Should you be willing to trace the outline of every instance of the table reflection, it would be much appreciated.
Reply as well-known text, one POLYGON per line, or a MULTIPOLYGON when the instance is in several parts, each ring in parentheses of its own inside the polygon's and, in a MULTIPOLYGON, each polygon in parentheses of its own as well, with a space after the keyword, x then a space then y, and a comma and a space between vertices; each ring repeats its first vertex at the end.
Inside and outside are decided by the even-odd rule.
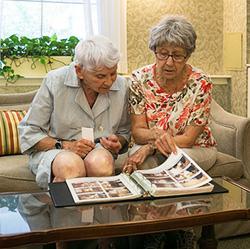
MULTIPOLYGON (((77 206, 61 208, 55 208, 48 192, 42 193, 16 195, 16 208, 12 204, 12 208, 8 210, 8 216, 13 215, 13 213, 21 219, 20 226, 15 225, 16 229, 10 229, 4 232, 1 229, 1 234, 22 233, 33 231, 47 230, 53 228, 62 228, 93 225, 96 224, 110 224, 133 221, 138 221, 158 219, 168 219, 193 215, 199 215, 211 212, 212 197, 206 196, 199 198, 195 198, 191 200, 186 198, 182 199, 178 198, 173 201, 173 199, 160 199, 141 201, 136 201, 88 205, 77 206)), ((12 195, 5 197, 5 204, 1 203, 1 209, 5 208, 6 210, 13 197, 12 195)), ((0 223, 2 228, 4 223, 8 222, 8 218, 4 220, 2 215, 0 223)))
POLYGON ((208 197, 200 199, 190 200, 184 200, 175 202, 164 199, 141 201, 112 203, 108 204, 86 205, 62 208, 55 208, 48 193, 42 194, 32 194, 20 195, 18 203, 18 209, 23 218, 27 223, 31 230, 42 230, 51 228, 55 228, 99 224, 116 223, 130 221, 149 220, 153 219, 181 217, 209 212, 211 205, 211 198, 208 197))
POLYGON ((148 220, 164 218, 174 218, 192 215, 199 214, 203 214, 209 212, 211 205, 211 198, 202 199, 187 201, 182 201, 167 203, 165 199, 156 200, 141 204, 141 203, 130 204, 129 209, 130 220, 148 220))

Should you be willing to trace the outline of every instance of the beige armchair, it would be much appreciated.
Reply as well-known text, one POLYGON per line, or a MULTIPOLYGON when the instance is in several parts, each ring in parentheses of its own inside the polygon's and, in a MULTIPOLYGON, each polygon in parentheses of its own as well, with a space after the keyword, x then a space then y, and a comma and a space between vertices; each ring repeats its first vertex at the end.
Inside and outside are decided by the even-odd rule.
MULTIPOLYGON (((215 171, 220 168, 220 173, 222 173, 224 169, 225 171, 224 175, 230 176, 231 178, 238 179, 240 183, 250 187, 250 118, 241 117, 237 116, 225 111, 223 108, 214 101, 212 102, 211 117, 212 121, 211 126, 213 134, 217 140, 218 146, 219 151, 217 161, 213 168, 218 167, 215 171), (222 166, 216 165, 221 161, 220 165, 221 164, 225 164, 222 166), (231 159, 227 156, 231 155, 231 159), (243 175, 240 177, 241 173, 243 175)), ((233 221, 235 222, 217 224, 215 227, 215 233, 217 238, 227 238, 233 236, 241 235, 245 234, 249 234, 250 228, 250 221, 233 221)), ((243 196, 238 198, 241 198, 247 203, 250 201, 247 198, 245 201, 243 196)))
POLYGON ((217 103, 213 99, 211 109, 211 127, 213 134, 216 139, 218 146, 218 152, 217 160, 215 164, 209 172, 211 176, 216 176, 225 175, 230 177, 234 179, 238 179, 242 180, 250 185, 250 119, 245 117, 241 117, 230 113, 226 111, 217 103))

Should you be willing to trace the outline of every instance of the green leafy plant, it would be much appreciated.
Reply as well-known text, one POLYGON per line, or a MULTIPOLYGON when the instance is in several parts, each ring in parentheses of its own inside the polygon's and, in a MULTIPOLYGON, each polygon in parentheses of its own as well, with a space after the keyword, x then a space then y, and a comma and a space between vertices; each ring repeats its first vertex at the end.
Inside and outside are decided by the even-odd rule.
POLYGON ((13 62, 17 68, 21 64, 26 60, 31 62, 31 69, 36 69, 36 63, 40 63, 44 65, 47 73, 47 67, 51 65, 55 59, 53 59, 53 56, 69 56, 73 57, 74 53, 74 49, 79 40, 76 36, 72 36, 66 39, 58 39, 56 35, 50 36, 44 36, 37 38, 29 38, 25 36, 19 37, 16 35, 12 35, 9 37, 4 39, 0 39, 0 76, 5 78, 7 83, 13 83, 21 77, 21 75, 15 73, 12 67, 13 62), (7 65, 6 60, 7 58, 12 62, 7 65), (24 58, 25 60, 20 60, 20 58, 24 58))
POLYGON ((8 196, 4 197, 4 195, 0 200, 0 208, 7 207, 9 211, 13 212, 17 212, 15 211, 18 205, 18 196, 16 195, 13 196, 8 196))

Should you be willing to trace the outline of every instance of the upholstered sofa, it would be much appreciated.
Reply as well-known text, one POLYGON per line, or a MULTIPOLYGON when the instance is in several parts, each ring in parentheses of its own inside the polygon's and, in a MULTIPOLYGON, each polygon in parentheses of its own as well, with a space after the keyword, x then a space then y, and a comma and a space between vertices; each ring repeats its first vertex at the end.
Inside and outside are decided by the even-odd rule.
MULTIPOLYGON (((211 117, 212 121, 211 126, 215 137, 218 143, 218 149, 219 151, 217 160, 213 167, 207 172, 212 176, 220 176, 225 175, 229 177, 250 183, 250 119, 234 115, 227 112, 214 101, 212 104, 211 117)), ((35 182, 35 178, 28 168, 28 155, 15 154, 13 154, 0 156, 0 192, 21 191, 34 191, 39 190, 35 182)), ((7 110, 27 110, 32 100, 36 93, 36 91, 19 94, 0 94, 0 109, 1 113, 7 110)), ((0 119, 0 129, 3 129, 2 124, 0 119)), ((0 138, 0 146, 2 146, 1 141, 1 135, 0 138)), ((124 156, 119 159, 124 160, 124 156)))

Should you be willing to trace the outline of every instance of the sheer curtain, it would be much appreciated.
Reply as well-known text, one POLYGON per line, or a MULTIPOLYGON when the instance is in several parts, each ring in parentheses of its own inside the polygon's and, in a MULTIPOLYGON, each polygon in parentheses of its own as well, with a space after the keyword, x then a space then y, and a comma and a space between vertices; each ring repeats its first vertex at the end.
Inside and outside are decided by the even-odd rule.
POLYGON ((119 73, 127 73, 127 41, 126 18, 126 0, 25 0, 21 1, 17 0, 0 0, 0 37, 8 36, 14 33, 18 35, 31 36, 50 35, 54 33, 58 33, 58 38, 62 34, 71 35, 75 35, 80 38, 84 38, 89 35, 96 34, 101 34, 110 38, 115 45, 119 50, 121 54, 121 58, 118 69, 119 73), (11 7, 16 10, 15 21, 9 10, 11 7), (38 4, 41 4, 40 13, 35 13, 31 10, 37 9, 38 4), (56 10, 59 6, 60 10, 60 14, 56 14, 56 10), (72 27, 66 26, 73 22, 72 27), (27 17, 31 21, 27 23, 27 17), (52 10, 54 14, 50 14, 52 10), (38 14, 41 18, 37 18, 38 14), (18 23, 21 27, 17 27, 18 23))
POLYGON ((118 70, 122 73, 127 73, 127 45, 126 12, 126 0, 97 0, 97 9, 98 23, 99 33, 108 37, 112 40, 121 53, 121 57, 120 64, 118 70))
MULTIPOLYGON (((2 37, 2 23, 3 9, 3 0, 0 0, 0 40, 2 37)), ((1 54, 1 50, 0 52, 1 54)))

